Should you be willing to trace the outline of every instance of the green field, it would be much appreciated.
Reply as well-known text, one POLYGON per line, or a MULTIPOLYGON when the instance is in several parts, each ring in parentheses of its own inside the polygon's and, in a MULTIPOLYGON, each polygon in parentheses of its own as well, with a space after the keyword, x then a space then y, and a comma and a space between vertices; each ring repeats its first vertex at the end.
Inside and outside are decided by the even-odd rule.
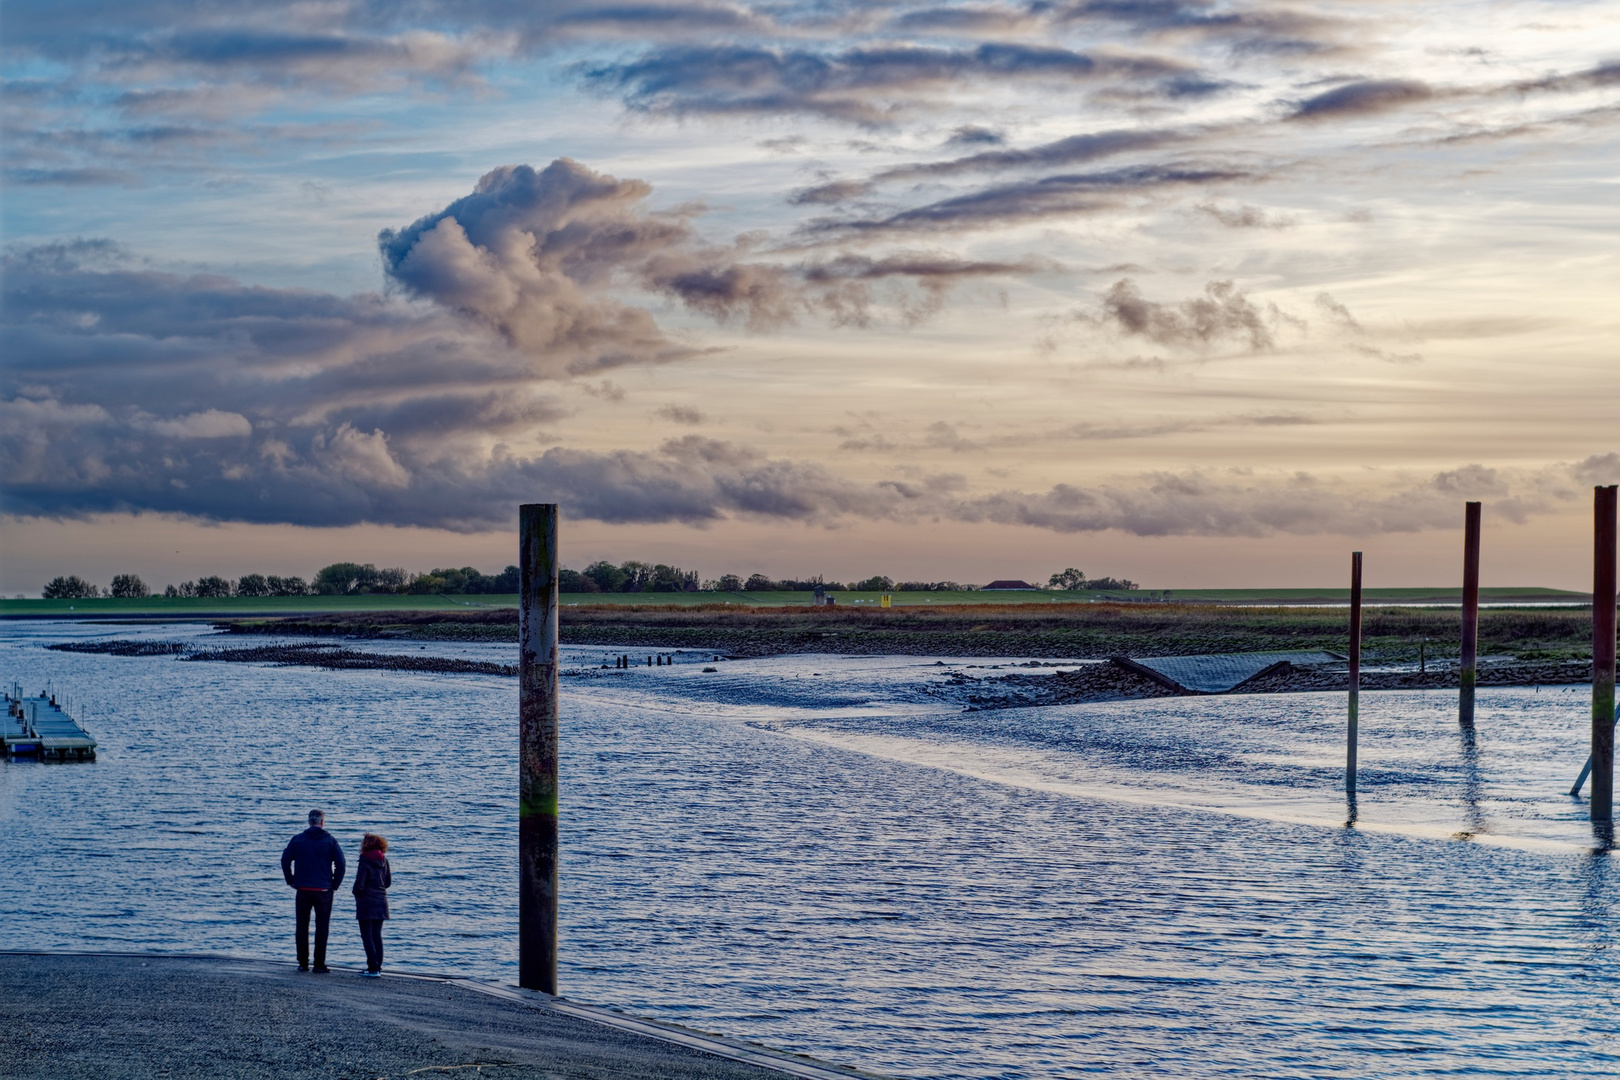
MULTIPOLYGON (((371 594, 359 596, 322 596, 267 598, 165 598, 68 600, 0 599, 0 618, 141 618, 206 619, 261 615, 402 611, 458 611, 517 607, 516 594, 457 596, 371 594)), ((1041 604, 1122 601, 1262 605, 1347 604, 1349 589, 1179 589, 1166 591, 1143 590, 1127 593, 1093 592, 903 592, 891 594, 894 607, 910 607, 970 604, 1041 604)), ((699 593, 614 593, 562 594, 564 605, 733 605, 753 607, 809 606, 813 595, 807 592, 699 593)), ((1499 587, 1480 590, 1483 603, 1574 604, 1589 602, 1589 595, 1557 589, 1499 587)), ((1368 604, 1418 605, 1460 603, 1459 588, 1388 588, 1363 591, 1368 604)), ((881 593, 836 591, 832 594, 840 606, 878 607, 881 593)))

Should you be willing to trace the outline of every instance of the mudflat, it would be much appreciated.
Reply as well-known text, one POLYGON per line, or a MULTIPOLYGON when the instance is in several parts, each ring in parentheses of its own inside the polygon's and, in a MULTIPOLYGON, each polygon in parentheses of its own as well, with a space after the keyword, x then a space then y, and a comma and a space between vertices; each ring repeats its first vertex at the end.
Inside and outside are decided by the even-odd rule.
MULTIPOLYGON (((1051 603, 1045 604, 920 607, 749 608, 718 605, 663 606, 582 605, 559 610, 560 633, 564 644, 620 646, 630 650, 690 649, 741 657, 820 652, 850 655, 1029 656, 1100 659, 1115 655, 1156 656, 1322 649, 1342 652, 1349 638, 1347 609, 1160 603, 1051 603)), ((517 641, 517 612, 511 609, 451 612, 377 612, 227 621, 217 625, 230 632, 420 640, 517 641)), ((1489 608, 1480 614, 1479 645, 1481 655, 1499 655, 1527 663, 1590 659, 1591 615, 1587 608, 1489 608)), ((1461 614, 1456 608, 1368 607, 1363 622, 1363 659, 1394 661, 1455 657, 1460 646, 1461 614)))
MULTIPOLYGON (((44 1079, 186 1077, 370 1080, 488 1075, 506 1078, 670 1078, 698 1080, 780 1080, 784 1073, 565 1014, 540 995, 493 996, 458 980, 392 976, 366 980, 342 969, 321 976, 265 961, 121 954, 12 954, 0 954, 0 1057, 7 1077, 44 1079)), ((820 1065, 831 1076, 843 1071, 820 1065)))

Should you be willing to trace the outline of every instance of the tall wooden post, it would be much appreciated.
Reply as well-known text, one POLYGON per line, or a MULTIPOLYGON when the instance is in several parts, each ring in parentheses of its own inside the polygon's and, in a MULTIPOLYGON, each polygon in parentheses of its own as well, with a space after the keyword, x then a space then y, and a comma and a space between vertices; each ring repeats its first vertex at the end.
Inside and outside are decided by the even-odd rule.
POLYGON ((1352 552, 1348 682, 1349 686, 1346 773, 1346 793, 1352 798, 1356 795, 1359 712, 1359 687, 1362 615, 1362 552, 1352 552))
POLYGON ((1593 670, 1591 757, 1592 761, 1590 815, 1594 822, 1612 822, 1615 733, 1616 627, 1617 488, 1612 485, 1596 487, 1594 491, 1593 670))
POLYGON ((1481 502, 1466 502, 1465 507, 1465 538, 1461 642, 1459 720, 1462 727, 1472 727, 1474 723, 1476 684, 1479 602, 1479 573, 1481 518, 1481 502))
POLYGON ((519 986, 552 994, 557 992, 558 852, 558 564, 557 541, 558 508, 556 504, 527 504, 520 506, 519 823, 519 986))

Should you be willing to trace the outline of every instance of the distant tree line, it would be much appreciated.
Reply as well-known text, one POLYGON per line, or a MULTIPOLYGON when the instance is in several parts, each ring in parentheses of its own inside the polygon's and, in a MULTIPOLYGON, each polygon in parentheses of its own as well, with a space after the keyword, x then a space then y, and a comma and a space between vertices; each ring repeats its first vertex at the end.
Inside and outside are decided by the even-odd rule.
MULTIPOLYGON (((520 588, 520 570, 513 564, 498 573, 486 574, 472 567, 440 568, 414 575, 401 568, 379 568, 369 563, 339 562, 324 567, 307 583, 304 578, 250 573, 234 580, 210 575, 164 588, 163 597, 177 598, 273 597, 387 594, 516 594, 520 588)), ((601 559, 580 571, 560 568, 559 591, 566 593, 772 592, 841 591, 880 592, 974 591, 977 586, 949 581, 898 581, 881 574, 847 584, 816 577, 777 579, 756 572, 746 578, 732 573, 701 581, 697 572, 665 564, 629 560, 617 565, 601 559)), ((43 589, 46 599, 143 598, 153 594, 143 580, 135 574, 119 574, 103 589, 76 575, 54 577, 43 589)), ((1110 577, 1090 578, 1072 566, 1049 577, 1049 589, 1068 591, 1091 590, 1128 591, 1138 589, 1136 582, 1110 577)))
POLYGON ((1071 567, 1050 576, 1048 585, 1050 589, 1077 591, 1082 590, 1096 590, 1127 591, 1139 589, 1138 583, 1106 576, 1099 578, 1087 578, 1085 574, 1079 570, 1071 567))

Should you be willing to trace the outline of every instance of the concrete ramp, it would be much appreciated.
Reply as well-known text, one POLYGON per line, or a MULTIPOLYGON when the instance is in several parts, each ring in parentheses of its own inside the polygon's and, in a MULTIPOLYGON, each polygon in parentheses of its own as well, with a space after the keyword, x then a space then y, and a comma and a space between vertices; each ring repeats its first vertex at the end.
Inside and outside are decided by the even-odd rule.
POLYGON ((1342 658, 1323 651, 1283 651, 1233 654, 1213 654, 1173 657, 1112 657, 1114 664, 1142 675, 1176 692, 1186 694, 1212 694, 1228 692, 1257 677, 1293 666, 1312 666, 1331 663, 1342 658))

